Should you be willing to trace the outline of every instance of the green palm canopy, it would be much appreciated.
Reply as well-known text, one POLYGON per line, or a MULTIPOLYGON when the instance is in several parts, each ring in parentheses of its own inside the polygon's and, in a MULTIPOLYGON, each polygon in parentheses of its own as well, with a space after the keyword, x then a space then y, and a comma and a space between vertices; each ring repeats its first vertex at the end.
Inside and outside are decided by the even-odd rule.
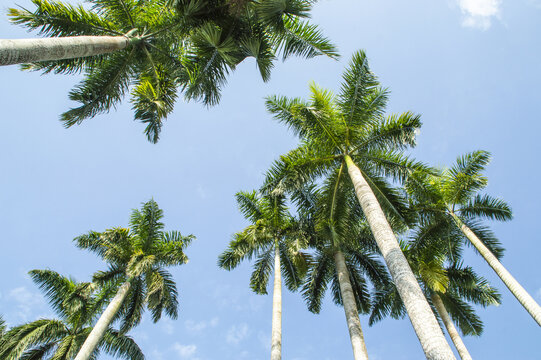
POLYGON ((273 96, 267 98, 267 109, 279 121, 286 125, 299 136, 302 142, 300 146, 283 156, 274 166, 267 180, 268 188, 297 187, 333 173, 348 173, 364 214, 393 279, 406 306, 410 319, 428 359, 454 359, 452 352, 400 248, 386 215, 400 216, 400 212, 386 195, 389 187, 387 180, 404 181, 412 171, 424 169, 424 166, 410 159, 402 153, 404 149, 415 144, 415 135, 421 124, 419 116, 409 112, 388 116, 384 115, 389 92, 380 86, 376 76, 370 70, 365 52, 357 51, 343 74, 340 92, 336 95, 315 85, 310 86, 310 100, 273 96))
POLYGON ((541 308, 533 298, 513 277, 500 261, 504 250, 497 238, 483 222, 485 220, 493 220, 506 221, 512 219, 512 210, 506 202, 480 192, 488 185, 488 179, 482 174, 490 160, 490 153, 483 151, 476 151, 459 157, 452 167, 441 170, 439 174, 414 173, 407 182, 406 188, 411 197, 414 211, 419 215, 421 223, 426 226, 424 234, 419 241, 430 240, 437 236, 445 240, 447 244, 459 242, 473 245, 477 251, 487 262, 537 323, 541 326, 541 308))
MULTIPOLYGON (((264 82, 269 79, 273 65, 277 57, 299 56, 309 58, 319 55, 338 56, 335 48, 321 33, 316 26, 307 22, 313 2, 301 0, 276 0, 254 1, 214 0, 89 0, 90 9, 50 0, 32 0, 35 10, 20 9, 9 9, 11 21, 46 36, 66 40, 70 37, 84 45, 110 40, 115 46, 103 45, 110 52, 88 52, 87 57, 72 57, 73 48, 61 49, 58 59, 23 65, 24 69, 58 73, 85 73, 84 80, 70 92, 69 97, 80 105, 62 114, 61 121, 68 127, 110 110, 118 105, 129 91, 135 119, 146 124, 145 133, 150 141, 157 142, 163 122, 172 111, 180 89, 187 99, 201 100, 206 105, 217 104, 229 73, 246 58, 254 57, 264 82)), ((11 40, 0 40, 0 64, 12 57, 11 40)), ((42 41, 38 46, 30 46, 30 51, 44 48, 47 43, 42 41)))
POLYGON ((178 231, 164 232, 164 224, 160 221, 163 217, 163 212, 153 199, 143 204, 142 210, 134 210, 131 215, 130 229, 116 228, 100 232, 93 232, 77 237, 74 241, 78 247, 93 252, 109 264, 109 270, 96 272, 93 281, 101 286, 116 286, 117 293, 103 313, 76 359, 87 359, 103 334, 100 332, 116 319, 121 319, 121 331, 125 332, 140 322, 145 307, 149 310, 153 321, 157 322, 164 313, 175 320, 178 316, 178 292, 172 276, 165 268, 184 264, 189 260, 183 251, 194 238, 192 235, 184 236, 178 231))
MULTIPOLYGON (((22 325, 14 327, 5 333, 0 342, 0 358, 6 360, 70 360, 74 358, 81 346, 92 329, 93 324, 111 296, 111 288, 98 289, 93 283, 81 283, 50 270, 33 270, 29 272, 32 279, 44 293, 54 311, 58 315, 58 319, 41 319, 22 325)), ((108 326, 98 345, 92 353, 92 359, 97 359, 102 352, 114 357, 135 360, 143 360, 144 356, 137 344, 128 336, 108 326)))

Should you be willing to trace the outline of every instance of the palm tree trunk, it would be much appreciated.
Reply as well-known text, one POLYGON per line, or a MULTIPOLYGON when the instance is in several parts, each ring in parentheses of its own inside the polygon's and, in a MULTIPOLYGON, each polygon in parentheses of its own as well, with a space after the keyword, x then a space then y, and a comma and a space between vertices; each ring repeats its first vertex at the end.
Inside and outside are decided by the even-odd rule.
POLYGON ((349 155, 345 159, 350 177, 353 183, 357 197, 379 248, 382 254, 393 279, 427 359, 431 360, 456 359, 412 271, 384 214, 375 196, 360 170, 354 163, 349 155))
POLYGON ((461 230, 485 260, 496 273, 512 293, 538 324, 541 326, 541 308, 537 302, 533 298, 507 270, 469 227, 465 225, 457 215, 451 212, 451 215, 461 230))
POLYGON ((441 299, 438 294, 434 293, 432 295, 432 301, 442 320, 446 328, 448 333, 452 340, 462 360, 473 360, 467 349, 460 336, 449 315, 441 299))
POLYGON ((87 360, 89 359, 104 335, 115 316, 119 310, 129 292, 131 285, 131 278, 129 280, 122 284, 115 296, 111 301, 99 319, 86 339, 74 360, 87 360))
POLYGON ((31 39, 17 39, 13 40, 5 39, 0 39, 0 66, 14 64, 67 59, 93 56, 112 52, 126 48, 130 42, 128 36, 75 36, 73 37, 58 37, 31 39))
POLYGON ((281 360, 281 328, 282 300, 281 277, 281 266, 278 246, 276 244, 275 249, 274 278, 273 301, 272 329, 271 342, 271 360, 281 360))
POLYGON ((356 304, 351 283, 344 256, 340 250, 334 253, 334 257, 343 303, 347 323, 355 360, 368 360, 368 355, 363 335, 356 304))

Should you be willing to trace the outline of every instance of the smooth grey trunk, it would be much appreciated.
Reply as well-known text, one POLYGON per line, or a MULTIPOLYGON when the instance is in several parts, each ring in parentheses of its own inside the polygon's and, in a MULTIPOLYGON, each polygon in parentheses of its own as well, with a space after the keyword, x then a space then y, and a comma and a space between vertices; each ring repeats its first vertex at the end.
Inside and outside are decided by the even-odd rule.
POLYGON ((337 251, 334 255, 335 263, 345 314, 353 350, 354 360, 368 360, 368 355, 361 326, 357 309, 357 306, 344 256, 341 251, 337 251))
POLYGON ((276 244, 275 248, 274 277, 273 300, 272 328, 271 341, 271 360, 281 360, 281 325, 282 321, 281 317, 282 313, 282 300, 281 277, 281 266, 278 246, 276 244))
POLYGON ((454 219, 457 225, 485 260, 496 273, 511 292, 528 312, 537 323, 541 326, 541 307, 533 298, 507 270, 488 248, 484 244, 470 228, 465 225, 457 215, 451 212, 451 215, 454 219))
POLYGON ((0 66, 5 65, 67 59, 93 56, 112 52, 126 48, 130 42, 127 36, 76 36, 72 37, 59 37, 28 39, 0 39, 0 66))
POLYGON ((354 163, 349 155, 345 157, 349 174, 354 186, 357 197, 369 224, 372 232, 393 279, 427 359, 432 360, 456 359, 416 279, 382 210, 380 205, 366 180, 359 169, 354 163))
POLYGON ((74 360, 87 360, 89 359, 106 332, 129 292, 132 283, 128 280, 127 282, 123 283, 99 319, 86 339, 74 360))
POLYGON ((433 292, 432 296, 432 301, 442 320, 446 328, 448 333, 456 348, 462 360, 473 360, 467 349, 460 336, 458 331, 454 325, 439 295, 433 292))

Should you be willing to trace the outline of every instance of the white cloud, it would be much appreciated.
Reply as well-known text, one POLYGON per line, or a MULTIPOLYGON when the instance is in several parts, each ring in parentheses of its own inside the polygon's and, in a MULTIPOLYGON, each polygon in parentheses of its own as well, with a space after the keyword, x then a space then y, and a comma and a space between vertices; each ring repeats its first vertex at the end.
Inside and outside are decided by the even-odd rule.
POLYGON ((43 301, 39 293, 33 293, 29 291, 26 287, 19 287, 11 290, 8 294, 7 298, 12 301, 16 303, 16 307, 18 311, 16 313, 20 320, 25 321, 29 321, 32 314, 36 308, 40 308, 43 303, 43 301))
POLYGON ((226 341, 231 344, 238 344, 246 338, 249 334, 249 328, 247 324, 246 323, 242 323, 237 325, 233 325, 228 331, 226 337, 226 341))
POLYGON ((197 322, 192 320, 186 320, 184 324, 186 329, 191 332, 193 333, 197 333, 201 332, 207 328, 212 328, 217 326, 219 322, 219 317, 215 317, 208 321, 201 321, 197 322))
POLYGON ((183 345, 177 342, 173 345, 173 349, 178 355, 181 359, 192 359, 196 360, 192 357, 196 354, 197 346, 193 344, 187 345, 183 345))
POLYGON ((463 14, 463 18, 462 25, 466 27, 478 28, 484 30, 490 28, 493 18, 499 18, 501 14, 501 6, 502 0, 457 0, 460 8, 463 14))

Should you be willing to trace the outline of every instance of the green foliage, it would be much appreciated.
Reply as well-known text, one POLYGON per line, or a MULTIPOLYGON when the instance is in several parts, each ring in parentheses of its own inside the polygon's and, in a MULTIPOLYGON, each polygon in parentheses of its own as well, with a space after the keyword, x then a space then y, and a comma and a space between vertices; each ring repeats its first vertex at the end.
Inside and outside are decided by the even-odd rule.
POLYGON ((249 192, 240 192, 236 194, 237 202, 242 215, 252 223, 240 232, 235 233, 227 249, 219 256, 218 265, 227 270, 233 269, 239 265, 241 261, 255 259, 253 270, 250 281, 250 286, 253 291, 259 294, 267 294, 267 287, 274 265, 275 256, 280 256, 280 270, 286 286, 289 290, 294 291, 301 285, 310 263, 310 257, 301 251, 306 247, 308 240, 308 233, 303 221, 292 216, 288 211, 286 204, 286 198, 280 191, 276 190, 271 193, 263 195, 255 191, 249 192))
POLYGON ((178 293, 172 275, 164 268, 187 263, 188 259, 184 251, 194 238, 193 235, 184 236, 178 231, 164 232, 164 224, 160 221, 163 217, 163 212, 153 199, 143 204, 141 210, 133 210, 130 221, 130 229, 120 228, 109 229, 101 233, 93 232, 78 237, 74 240, 79 248, 93 252, 109 264, 109 269, 105 271, 100 271, 95 274, 93 279, 97 285, 117 288, 120 284, 129 281, 131 285, 130 290, 116 318, 121 320, 120 329, 122 333, 139 324, 145 307, 150 311, 153 321, 157 322, 165 311, 166 316, 176 319, 178 315, 178 293))
MULTIPOLYGON (((73 359, 91 330, 95 320, 113 294, 114 289, 106 287, 99 289, 92 283, 80 283, 50 270, 33 270, 29 273, 33 281, 40 287, 59 319, 42 319, 14 327, 2 335, 0 342, 0 358, 7 360, 43 360, 47 359, 54 360, 73 359)), ((96 358, 102 352, 114 357, 135 360, 143 360, 144 356, 138 346, 133 339, 109 327, 91 357, 96 358)))
MULTIPOLYGON (((470 335, 479 336, 483 330, 483 324, 470 303, 485 307, 491 305, 500 305, 500 296, 496 289, 490 286, 487 280, 477 275, 471 267, 466 267, 460 262, 461 250, 455 238, 436 241, 424 241, 421 237, 430 234, 431 229, 421 229, 417 228, 412 234, 404 252, 425 293, 427 299, 437 296, 441 298, 445 308, 452 319, 458 326, 464 335, 470 335), (448 241, 450 246, 445 246, 448 241)), ((374 302, 369 322, 371 326, 388 315, 396 319, 402 318, 406 315, 405 308, 394 284, 388 284, 382 288, 377 290, 374 296, 374 302)), ((434 313, 439 316, 438 311, 434 308, 434 313)), ((434 232, 433 236, 437 236, 438 232, 434 232)), ((455 231, 454 236, 459 236, 455 231)))
POLYGON ((454 214, 474 232, 477 236, 497 258, 502 258, 504 249, 490 229, 481 222, 485 219, 504 221, 512 219, 512 211, 508 204, 501 200, 479 192, 485 188, 488 182, 483 172, 490 159, 490 153, 483 151, 476 151, 459 157, 451 168, 429 172, 417 171, 408 178, 405 188, 409 196, 412 208, 421 224, 416 241, 419 246, 423 242, 427 246, 441 246, 443 241, 447 247, 459 248, 459 243, 464 242, 470 246, 470 243, 453 218, 454 214))
POLYGON ((342 298, 337 269, 337 257, 339 252, 344 256, 357 307, 360 313, 368 313, 371 306, 371 297, 367 279, 376 287, 384 286, 390 281, 389 276, 385 268, 378 258, 375 243, 361 210, 349 183, 341 178, 346 176, 341 169, 326 179, 321 189, 311 186, 298 191, 293 198, 298 207, 298 212, 306 215, 312 220, 314 233, 311 237, 310 246, 315 249, 315 253, 312 264, 303 286, 303 296, 311 312, 318 313, 321 309, 322 300, 330 283, 334 302, 342 306, 342 298))
POLYGON ((90 9, 50 0, 31 0, 35 8, 32 12, 23 8, 9 10, 8 14, 12 22, 47 37, 68 36, 114 36, 127 37, 129 41, 127 48, 108 54, 82 58, 43 62, 23 65, 23 69, 57 73, 84 73, 85 79, 70 92, 70 99, 80 104, 61 115, 64 126, 69 127, 116 107, 130 91, 135 119, 146 125, 145 133, 149 141, 157 143, 165 119, 172 112, 180 89, 187 100, 194 99, 210 106, 218 103, 229 74, 246 58, 254 57, 263 81, 268 81, 276 59, 281 55, 284 59, 292 55, 308 58, 320 55, 338 58, 336 49, 317 27, 306 20, 310 14, 312 2, 295 0, 248 1, 210 0, 167 0, 147 1, 125 0, 89 0, 90 9))

